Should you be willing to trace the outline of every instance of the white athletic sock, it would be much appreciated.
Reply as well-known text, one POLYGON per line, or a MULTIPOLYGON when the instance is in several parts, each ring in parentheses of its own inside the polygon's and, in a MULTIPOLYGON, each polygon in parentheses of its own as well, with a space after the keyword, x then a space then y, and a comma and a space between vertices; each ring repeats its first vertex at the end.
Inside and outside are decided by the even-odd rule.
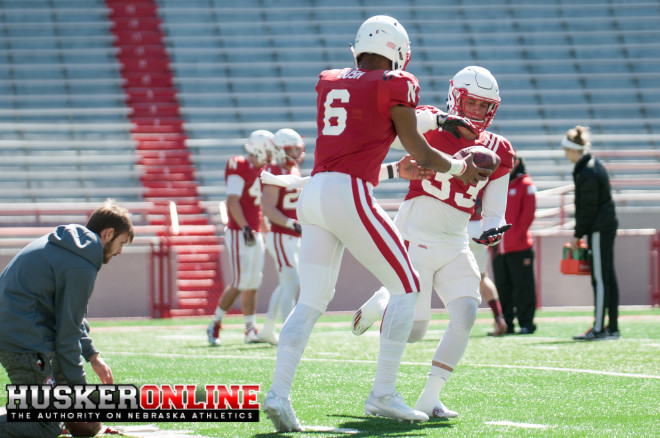
POLYGON ((380 349, 372 391, 375 397, 380 397, 392 395, 396 392, 396 380, 401 360, 405 347, 405 342, 397 342, 384 340, 381 336, 380 349))
POLYGON ((311 333, 316 322, 322 313, 319 311, 307 305, 299 303, 289 316, 280 332, 276 363, 273 378, 273 383, 271 389, 277 396, 287 398, 289 397, 295 373, 311 333))
POLYGON ((256 318, 255 315, 245 315, 244 317, 246 329, 246 330, 250 331, 249 330, 255 327, 256 318))
POLYGON ((375 377, 372 392, 377 397, 392 395, 396 392, 396 380, 401 360, 412 325, 416 301, 419 293, 409 293, 407 294, 398 294, 390 296, 388 306, 382 322, 380 341, 380 349, 375 377))
POLYGON ((432 366, 431 370, 424 388, 418 399, 416 406, 428 406, 430 407, 435 406, 436 402, 439 398, 439 395, 445 384, 451 375, 451 371, 438 367, 432 366))
POLYGON ((215 314, 214 312, 213 322, 217 322, 222 320, 227 311, 223 310, 218 306, 216 309, 215 314))

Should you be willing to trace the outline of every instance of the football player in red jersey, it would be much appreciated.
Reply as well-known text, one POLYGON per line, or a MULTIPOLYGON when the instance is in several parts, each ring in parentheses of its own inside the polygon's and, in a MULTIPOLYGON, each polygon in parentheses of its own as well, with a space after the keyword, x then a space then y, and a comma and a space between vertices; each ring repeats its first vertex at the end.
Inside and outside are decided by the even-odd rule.
MULTIPOLYGON (((419 289, 419 280, 411 264, 404 244, 392 221, 372 196, 372 188, 377 184, 382 162, 396 136, 420 166, 440 172, 455 174, 468 183, 484 180, 492 171, 475 167, 471 155, 464 160, 457 160, 430 147, 418 131, 415 114, 419 88, 416 78, 404 70, 410 56, 408 35, 399 22, 389 16, 376 16, 365 21, 357 32, 354 49, 356 67, 323 71, 317 84, 317 138, 312 176, 302 191, 297 209, 298 219, 303 227, 300 263, 300 298, 285 323, 280 334, 273 384, 265 399, 264 410, 279 432, 302 430, 291 405, 290 394, 296 369, 313 328, 333 297, 343 253, 345 247, 393 293, 383 324, 378 362, 373 388, 365 404, 365 413, 412 421, 426 421, 428 416, 409 407, 396 393, 396 377, 409 332, 419 289)), ((475 128, 464 118, 443 115, 434 121, 473 138, 475 128)))
MULTIPOLYGON (((431 369, 426 385, 414 408, 432 417, 456 417, 457 413, 446 408, 437 397, 464 353, 481 299, 479 290, 480 274, 477 263, 468 243, 467 224, 474 210, 476 197, 483 189, 481 234, 476 240, 483 245, 495 245, 501 238, 505 215, 509 172, 514 162, 513 148, 507 139, 486 130, 493 118, 500 102, 497 82, 487 69, 471 65, 457 73, 450 82, 448 101, 448 113, 468 118, 479 130, 479 136, 473 140, 457 138, 450 133, 436 128, 433 123, 438 108, 423 105, 417 109, 418 125, 431 146, 451 155, 468 146, 481 145, 497 153, 501 160, 500 165, 488 179, 473 183, 466 183, 446 173, 438 173, 432 178, 410 181, 409 191, 394 220, 398 229, 405 240, 413 266, 419 271, 421 290, 416 306, 413 325, 408 342, 417 342, 425 336, 431 316, 431 299, 433 287, 447 308, 450 320, 433 357, 431 369)), ((380 317, 396 295, 385 285, 353 315, 353 334, 361 335, 380 317)))
MULTIPOLYGON (((264 215, 268 218, 271 224, 270 232, 266 236, 266 245, 268 251, 274 259, 278 273, 279 284, 271 296, 265 322, 258 334, 260 339, 273 345, 278 345, 278 336, 274 330, 279 313, 284 321, 295 305, 295 298, 299 289, 298 267, 299 261, 301 226, 297 219, 296 208, 300 190, 293 188, 287 188, 265 183, 263 187, 262 207, 264 215)), ((301 176, 300 168, 305 156, 305 145, 300 135, 293 129, 286 128, 276 131, 273 140, 275 147, 275 162, 267 166, 265 170, 274 175, 290 175, 301 176)))
POLYGON ((261 200, 262 195, 260 175, 263 168, 270 160, 274 149, 272 132, 264 130, 258 130, 251 133, 245 146, 248 156, 236 156, 227 161, 225 173, 227 192, 228 222, 225 232, 225 243, 233 277, 232 282, 224 290, 213 318, 207 329, 208 339, 212 346, 218 344, 222 318, 230 308, 238 296, 242 294, 241 301, 242 309, 245 319, 245 343, 261 342, 257 336, 255 324, 256 292, 261 284, 265 250, 263 238, 261 234, 262 219, 261 200))

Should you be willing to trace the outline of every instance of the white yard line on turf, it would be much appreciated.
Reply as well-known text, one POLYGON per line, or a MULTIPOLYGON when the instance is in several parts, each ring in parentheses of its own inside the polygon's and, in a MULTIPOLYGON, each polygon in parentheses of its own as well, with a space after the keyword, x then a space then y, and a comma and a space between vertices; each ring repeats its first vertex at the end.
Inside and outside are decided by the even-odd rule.
POLYGON ((193 435, 193 432, 188 431, 168 430, 159 429, 158 427, 148 424, 150 425, 128 426, 111 426, 112 428, 125 435, 137 438, 210 438, 202 435, 193 435))
MULTIPOLYGON (((660 379, 660 376, 632 373, 626 373, 578 369, 550 367, 524 366, 495 364, 464 363, 463 366, 495 368, 522 369, 545 371, 568 372, 611 376, 632 378, 651 379, 660 379)), ((114 354, 121 355, 164 357, 184 358, 188 360, 201 358, 206 359, 210 358, 217 359, 240 359, 252 361, 260 359, 272 361, 276 360, 276 357, 265 357, 234 355, 220 355, 212 354, 191 356, 187 354, 167 353, 139 352, 132 352, 104 351, 104 357, 114 354)), ((375 360, 338 359, 324 358, 306 358, 302 357, 301 361, 314 362, 357 363, 366 364, 376 364, 375 360)), ((416 366, 428 366, 428 362, 402 362, 401 365, 416 366)))
POLYGON ((357 434, 361 432, 360 430, 349 428, 337 428, 325 426, 312 426, 304 425, 303 427, 305 432, 324 432, 329 433, 352 434, 357 434))
MULTIPOLYGON (((162 430, 153 425, 127 426, 110 426, 107 424, 103 424, 105 428, 110 427, 120 433, 118 436, 129 436, 137 438, 210 438, 200 435, 192 435, 193 432, 183 431, 176 431, 162 430)), ((7 415, 6 408, 0 407, 0 415, 7 415)), ((62 436, 66 437, 71 435, 63 434, 62 436)), ((106 435, 101 433, 100 435, 106 435)))
POLYGON ((550 426, 545 425, 525 423, 519 423, 508 421, 492 421, 490 422, 485 422, 485 424, 491 425, 502 426, 515 427, 533 429, 546 429, 550 426))
POLYGON ((612 372, 591 370, 575 369, 568 368, 546 367, 524 366, 493 364, 468 364, 472 366, 497 368, 520 369, 526 369, 544 371, 549 371, 570 372, 610 376, 649 379, 660 379, 660 376, 647 375, 643 374, 630 373, 612 372))

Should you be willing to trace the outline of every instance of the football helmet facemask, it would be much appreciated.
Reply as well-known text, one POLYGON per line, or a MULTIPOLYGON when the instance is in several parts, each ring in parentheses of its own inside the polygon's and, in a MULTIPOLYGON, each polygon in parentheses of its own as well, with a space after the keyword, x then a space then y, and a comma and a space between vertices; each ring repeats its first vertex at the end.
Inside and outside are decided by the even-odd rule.
POLYGON ((271 160, 275 149, 273 141, 274 135, 270 132, 266 130, 256 130, 251 133, 246 144, 244 146, 247 152, 253 156, 258 163, 266 164, 271 160))
POLYGON ((388 59, 392 62, 392 70, 405 70, 411 56, 409 36, 403 26, 395 19, 391 17, 383 15, 379 15, 367 19, 360 27, 356 35, 354 46, 351 46, 354 56, 356 68, 357 66, 358 58, 361 54, 368 53, 378 54, 388 59))
POLYGON ((301 165, 304 160, 305 152, 305 145, 303 139, 294 129, 285 128, 277 131, 274 136, 273 142, 276 149, 275 158, 280 164, 296 165, 301 165))
POLYGON ((477 66, 468 66, 456 74, 450 81, 447 103, 447 111, 451 114, 467 118, 478 128, 480 132, 486 130, 491 123, 500 104, 499 88, 496 80, 492 74, 485 68, 477 66), (466 99, 469 98, 480 100, 488 103, 488 108, 485 115, 477 114, 466 109, 466 99))

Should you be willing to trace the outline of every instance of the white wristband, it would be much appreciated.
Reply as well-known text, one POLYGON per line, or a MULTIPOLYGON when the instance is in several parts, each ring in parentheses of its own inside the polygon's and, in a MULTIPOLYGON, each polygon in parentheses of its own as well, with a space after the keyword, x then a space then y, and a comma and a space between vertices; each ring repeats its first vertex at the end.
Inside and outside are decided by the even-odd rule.
POLYGON ((291 229, 293 229, 295 221, 291 218, 289 218, 286 222, 286 228, 291 229))
POLYGON ((448 173, 459 176, 463 174, 468 166, 464 160, 451 159, 450 162, 451 164, 448 173))
POLYGON ((395 163, 382 164, 380 169, 379 176, 379 181, 382 181, 390 179, 399 177, 399 173, 398 162, 393 162, 395 163))

